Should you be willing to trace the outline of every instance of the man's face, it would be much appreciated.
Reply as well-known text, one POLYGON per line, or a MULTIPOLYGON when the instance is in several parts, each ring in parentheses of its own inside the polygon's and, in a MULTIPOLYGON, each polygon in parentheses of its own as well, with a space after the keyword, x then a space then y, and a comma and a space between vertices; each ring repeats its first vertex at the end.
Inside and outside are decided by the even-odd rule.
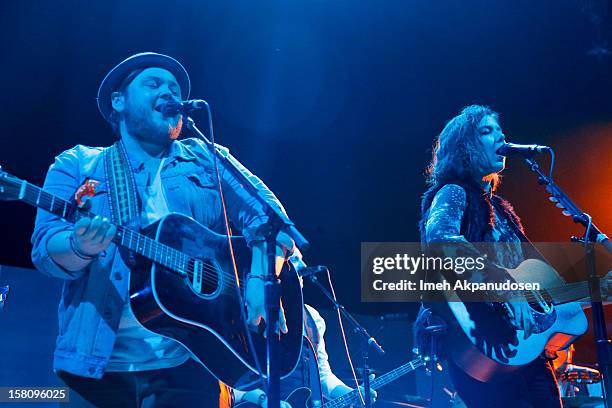
POLYGON ((126 88, 124 92, 119 94, 118 99, 113 98, 113 108, 119 112, 129 134, 137 139, 151 143, 165 144, 176 137, 176 130, 180 125, 181 115, 171 116, 165 116, 155 108, 169 101, 181 101, 181 95, 180 86, 172 73, 162 68, 147 68, 137 75, 126 88))
POLYGON ((495 117, 491 116, 485 116, 478 125, 478 137, 481 143, 482 147, 480 162, 480 176, 484 176, 493 173, 501 172, 505 166, 505 157, 497 154, 496 152, 505 142, 505 136, 495 117))

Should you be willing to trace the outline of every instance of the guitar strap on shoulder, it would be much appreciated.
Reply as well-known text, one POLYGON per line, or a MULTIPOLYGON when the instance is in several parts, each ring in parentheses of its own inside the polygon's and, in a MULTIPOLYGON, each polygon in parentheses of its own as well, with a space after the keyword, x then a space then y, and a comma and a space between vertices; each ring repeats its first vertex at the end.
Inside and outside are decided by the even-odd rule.
POLYGON ((109 192, 108 197, 110 210, 113 223, 117 225, 128 225, 134 227, 139 226, 140 214, 140 205, 133 173, 125 148, 121 142, 120 140, 104 150, 104 168, 109 192))
POLYGON ((507 209, 500 202, 501 198, 497 197, 497 200, 492 200, 492 204, 500 211, 506 215, 506 219, 509 224, 514 231, 514 232, 522 243, 523 257, 526 259, 538 259, 543 261, 549 264, 549 263, 544 256, 537 247, 533 245, 530 239, 525 234, 521 225, 517 224, 514 217, 510 216, 507 209))

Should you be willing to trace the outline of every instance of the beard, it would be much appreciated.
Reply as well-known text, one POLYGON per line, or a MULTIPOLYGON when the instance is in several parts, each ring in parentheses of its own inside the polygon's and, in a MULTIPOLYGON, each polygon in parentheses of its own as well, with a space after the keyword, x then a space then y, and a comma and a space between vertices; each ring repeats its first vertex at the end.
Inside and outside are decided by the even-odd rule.
POLYGON ((128 133, 136 139, 141 141, 159 145, 167 145, 177 138, 181 131, 182 127, 182 117, 178 115, 174 117, 165 117, 160 113, 149 108, 149 107, 141 105, 142 106, 126 109, 124 112, 125 125, 128 133))

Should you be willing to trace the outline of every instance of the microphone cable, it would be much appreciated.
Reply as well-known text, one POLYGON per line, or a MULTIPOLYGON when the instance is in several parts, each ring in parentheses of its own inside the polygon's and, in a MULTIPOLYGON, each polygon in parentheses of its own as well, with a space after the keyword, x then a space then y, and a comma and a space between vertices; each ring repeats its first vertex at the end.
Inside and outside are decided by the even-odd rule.
MULTIPOLYGON (((256 369, 263 389, 268 395, 268 382, 264 380, 264 375, 258 358, 256 349, 248 326, 247 317, 245 311, 245 304, 242 293, 239 274, 232 241, 232 232, 229 223, 229 219, 226 206, 217 159, 216 145, 215 141, 211 109, 208 103, 204 102, 204 105, 207 112, 208 120, 208 128, 212 146, 213 164, 218 186, 226 234, 231 261, 234 271, 235 278, 238 283, 236 286, 237 295, 240 306, 241 319, 244 324, 248 344, 254 359, 256 369)), ((245 279, 245 290, 248 283, 245 279)))
MULTIPOLYGON (((341 313, 338 307, 335 307, 339 324, 341 334, 347 358, 351 371, 353 379, 356 385, 356 388, 359 394, 361 402, 361 405, 365 405, 365 400, 364 395, 359 385, 359 384, 350 352, 347 340, 345 329, 343 324, 342 317, 341 313)), ((330 273, 328 268, 326 272, 330 289, 335 304, 337 304, 337 300, 330 273)), ((364 375, 369 375, 369 373, 364 373, 364 375)))

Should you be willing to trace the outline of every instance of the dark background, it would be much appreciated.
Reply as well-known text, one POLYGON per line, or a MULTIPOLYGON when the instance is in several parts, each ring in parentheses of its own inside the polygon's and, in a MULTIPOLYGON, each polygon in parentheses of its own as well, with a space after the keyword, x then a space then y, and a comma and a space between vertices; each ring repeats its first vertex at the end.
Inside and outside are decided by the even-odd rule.
MULTIPOLYGON (((78 143, 102 147, 112 143, 111 131, 98 113, 95 98, 99 82, 116 63, 137 52, 156 51, 172 55, 186 66, 192 78, 192 97, 207 99, 212 106, 217 139, 272 188, 313 247, 304 257, 309 264, 327 264, 333 272, 338 297, 351 310, 362 314, 405 313, 409 320, 417 307, 413 304, 364 304, 359 299, 359 253, 361 241, 418 241, 419 198, 425 187, 422 173, 430 158, 432 139, 463 106, 473 103, 487 104, 500 112, 507 139, 514 142, 548 144, 557 151, 556 179, 583 209, 591 213, 602 231, 611 231, 612 109, 611 56, 606 48, 612 39, 611 4, 602 0, 474 1, 439 0, 227 1, 27 1, 5 0, 0 3, 0 108, 2 112, 0 163, 5 170, 40 185, 54 156, 78 143)), ((501 191, 515 206, 534 241, 565 241, 582 230, 558 212, 519 160, 512 159, 501 191)), ((0 264, 31 268, 29 239, 33 227, 34 209, 19 203, 0 203, 1 242, 0 264)), ((55 306, 60 284, 55 280, 48 290, 27 295, 55 306)), ((305 289, 309 303, 323 308, 327 304, 310 286, 305 289)), ((35 315, 23 323, 22 336, 34 336, 35 315)), ((382 333, 389 344, 394 334, 404 337, 399 331, 382 333)), ((25 297, 14 304, 30 303, 25 297)))

